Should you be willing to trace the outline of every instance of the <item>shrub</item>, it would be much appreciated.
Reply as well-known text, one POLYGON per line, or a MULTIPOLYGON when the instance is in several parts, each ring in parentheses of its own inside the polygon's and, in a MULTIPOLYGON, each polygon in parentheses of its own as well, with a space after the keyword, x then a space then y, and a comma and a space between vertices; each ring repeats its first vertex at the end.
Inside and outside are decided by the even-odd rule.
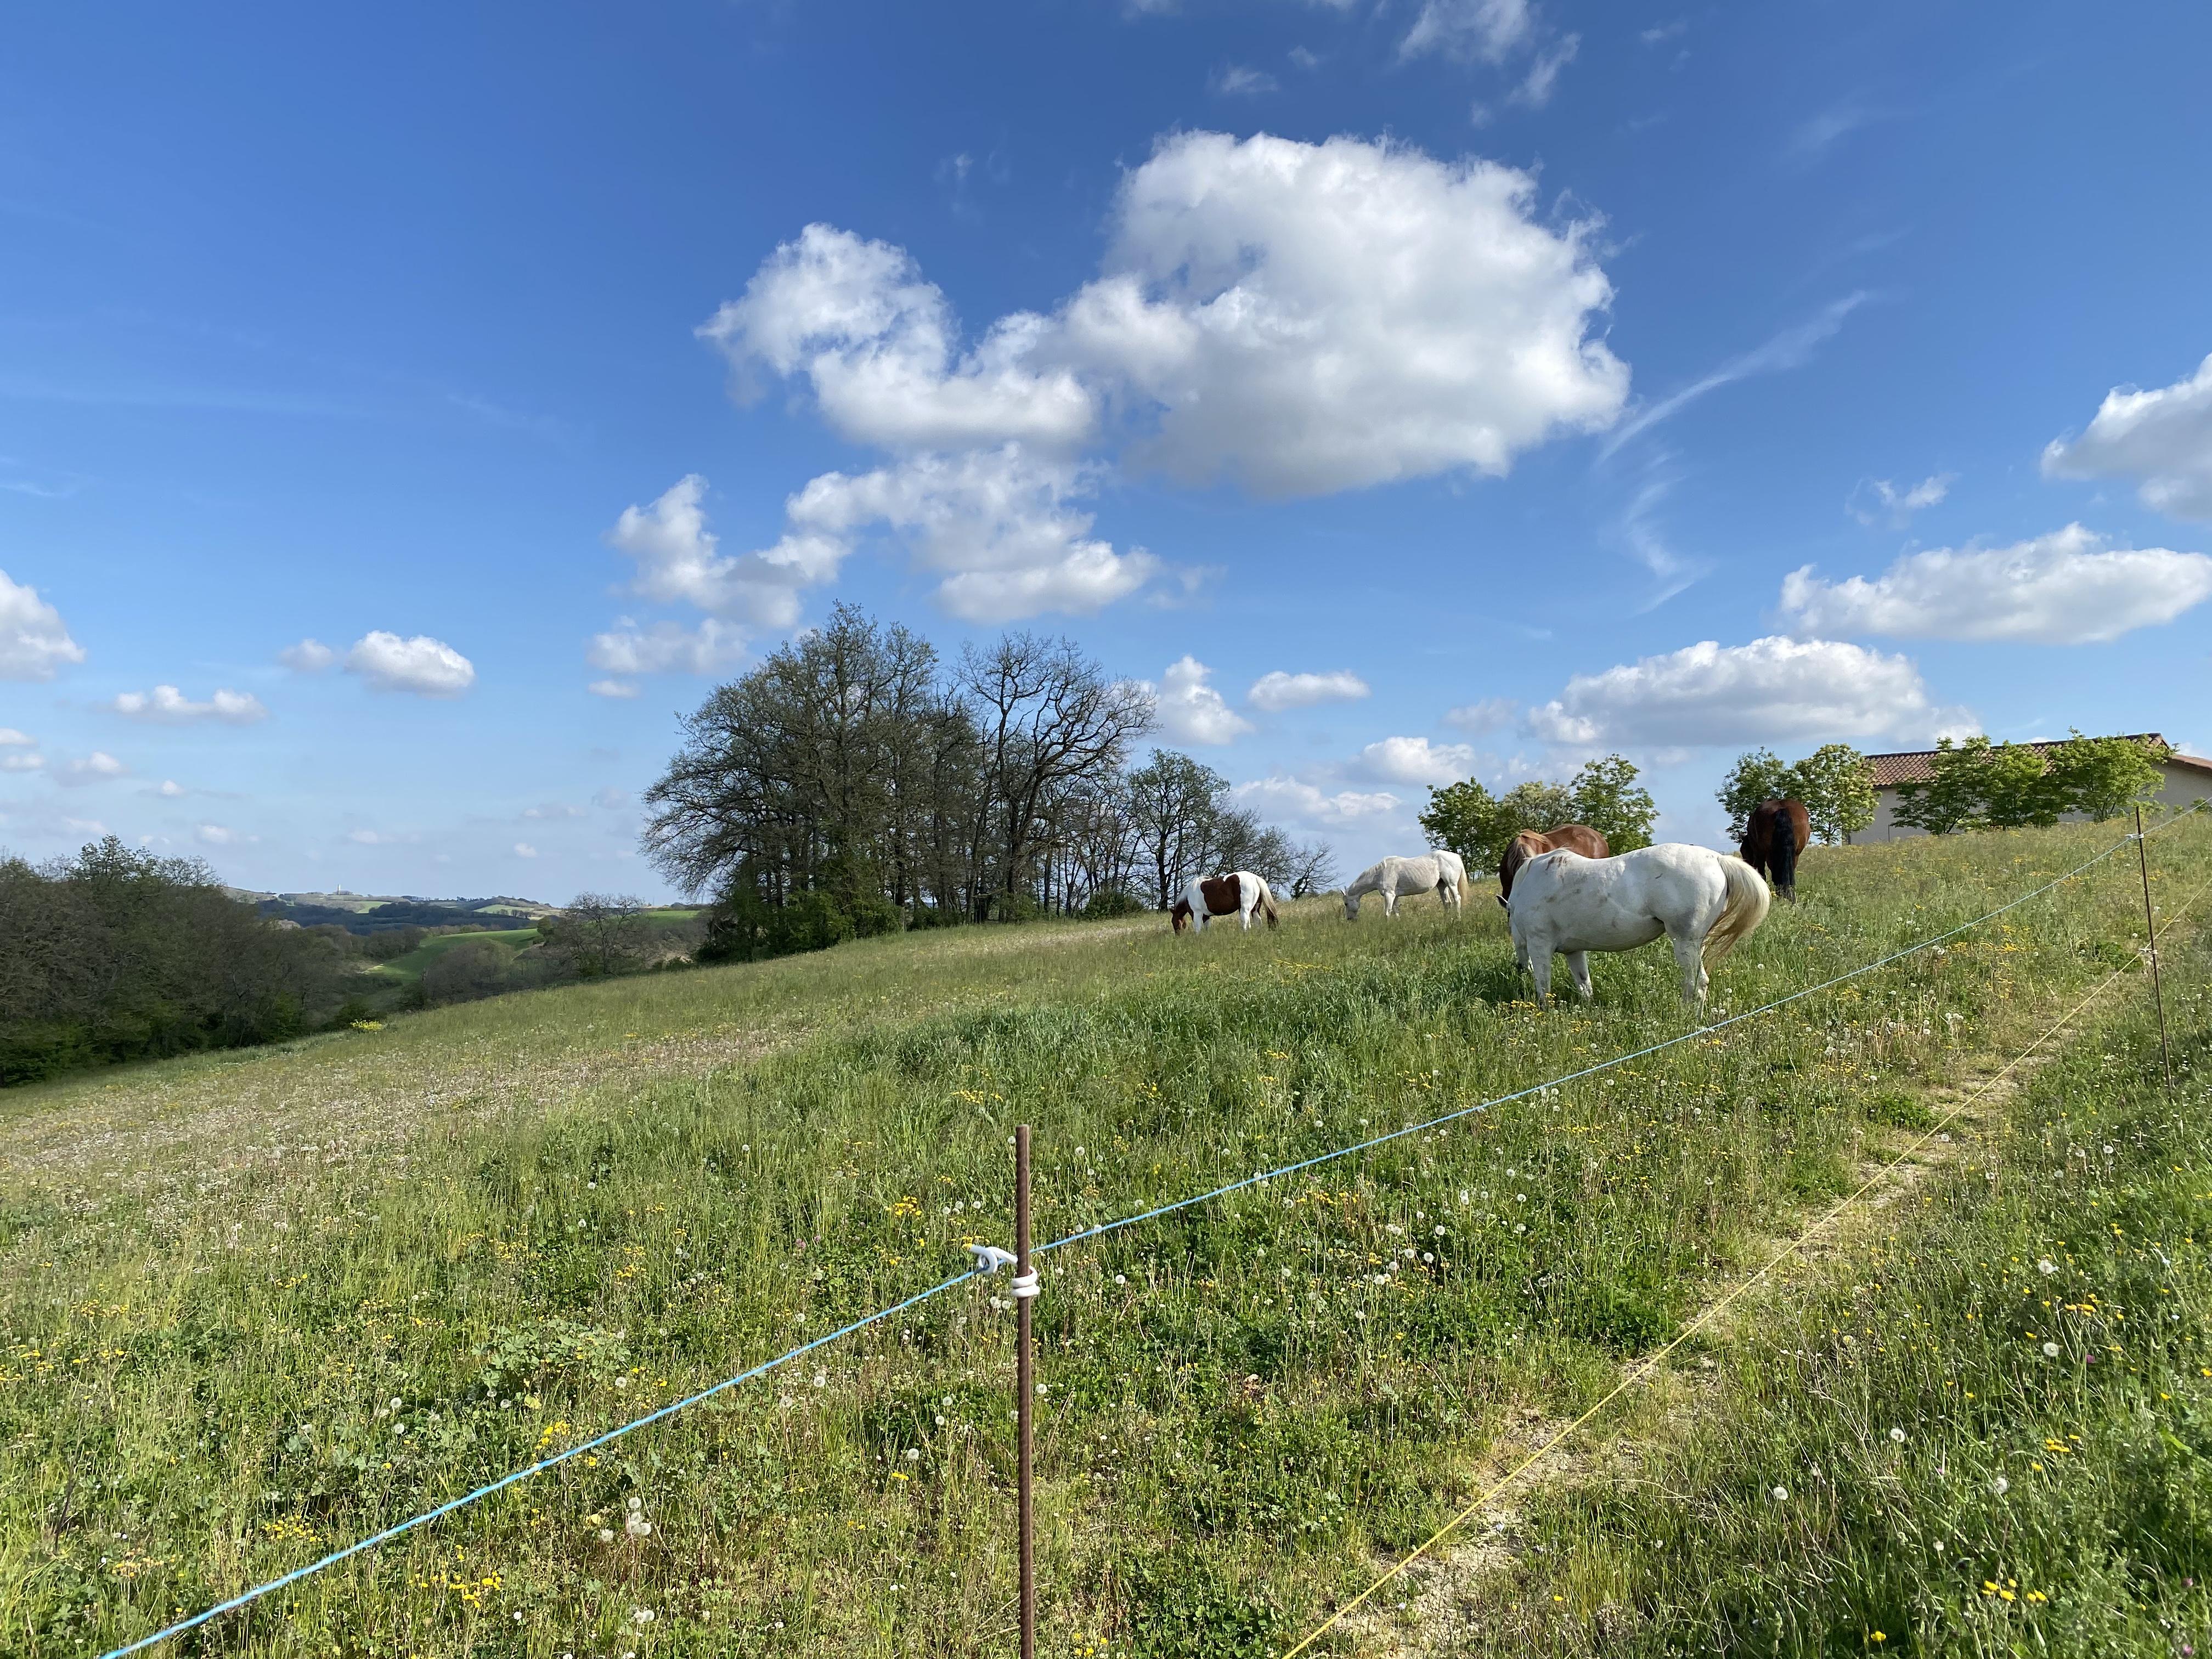
POLYGON ((1148 908, 1133 896, 1120 889, 1107 888, 1092 894, 1083 908, 1082 914, 1085 918, 1095 920, 1124 917, 1145 913, 1148 908))

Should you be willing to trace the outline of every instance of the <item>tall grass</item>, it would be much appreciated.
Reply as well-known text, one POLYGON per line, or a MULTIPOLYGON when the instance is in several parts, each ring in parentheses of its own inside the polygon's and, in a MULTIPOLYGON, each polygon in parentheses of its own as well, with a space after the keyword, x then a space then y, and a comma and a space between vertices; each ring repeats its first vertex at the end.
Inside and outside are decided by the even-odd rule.
POLYGON ((1643 1425, 1634 1466, 1553 1492, 1527 1521, 1520 1563, 1471 1585, 1437 1651, 1474 1653, 2030 1653, 2162 1656, 2189 1653, 2212 1638, 2212 1269, 2204 1246, 2212 1165, 2212 952, 2202 941, 2167 963, 2179 1086, 2162 1086, 2156 1025, 2141 1000, 2040 1072, 1983 1147, 1929 1182, 1817 1274, 1814 1293, 1775 1298, 1706 1355, 1719 1386, 1674 1400, 1643 1425))
MULTIPOLYGON (((846 946, 817 957, 540 993, 437 1012, 240 1061, 146 1067, 14 1098, 0 1145, 0 1626, 27 1654, 84 1653, 151 1628, 944 1278, 969 1239, 1007 1240, 1011 1126, 1037 1125, 1038 1228, 1047 1238, 1521 1087, 1686 1029, 1664 952, 1598 960, 1596 1006, 1540 1012, 1522 1000, 1498 910, 1483 900, 1458 924, 1431 910, 1347 927, 1327 903, 1295 911, 1280 933, 1170 940, 1163 927, 983 930, 846 946)), ((1975 934, 1723 1035, 1047 1258, 1040 1479, 1048 1652, 1268 1653, 1462 1498, 1509 1410, 1573 1408, 1673 1328, 1711 1277, 1829 1194, 1923 1111, 1922 1086, 2006 1041, 2046 1006, 2131 957, 2141 902, 2116 860, 1975 934)), ((1010 1310, 980 1282, 210 1626, 202 1651, 343 1655, 969 1654, 1000 1642, 1012 1607, 1010 1310)), ((1717 978, 1718 1000, 1744 1008, 1964 921, 2082 860, 2110 835, 2087 828, 1843 851, 1808 860, 1801 893, 1717 978)), ((2191 824, 2158 846, 2164 884, 2191 887, 2212 872, 2212 839, 2191 824)))

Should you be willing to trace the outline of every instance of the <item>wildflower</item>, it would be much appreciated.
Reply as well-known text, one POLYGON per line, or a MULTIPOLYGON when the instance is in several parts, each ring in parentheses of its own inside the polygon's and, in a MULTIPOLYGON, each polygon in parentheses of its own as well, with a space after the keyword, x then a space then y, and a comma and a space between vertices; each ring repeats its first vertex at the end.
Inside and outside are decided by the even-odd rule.
POLYGON ((1441 1225, 1437 1225, 1433 1230, 1433 1236, 1441 1239, 1446 1236, 1446 1229, 1441 1225))
POLYGON ((634 1622, 641 1626, 649 1624, 654 1620, 655 1615, 652 1609, 641 1606, 634 1609, 632 1616, 634 1622))
POLYGON ((812 1386, 817 1389, 826 1388, 827 1380, 826 1372, 817 1370, 811 1379, 812 1386))
POLYGON ((1905 1443, 1906 1436, 1904 1431, 1899 1427, 1893 1426, 1889 1431, 1889 1437, 1893 1442, 1901 1444, 1905 1443))
POLYGON ((2002 1497, 2008 1491, 2009 1483, 2006 1477, 1999 1474, 1992 1482, 1992 1489, 1996 1495, 2002 1497))
POLYGON ((911 1462, 919 1461, 921 1455, 919 1449, 910 1448, 904 1452, 905 1460, 911 1462))
POLYGON ((1127 1281, 1125 1275, 1116 1273, 1114 1278, 1114 1283, 1118 1286, 1126 1286, 1127 1281))
POLYGON ((1771 1490, 1771 1497, 1776 1503, 1787 1502, 1789 1496, 1789 1492, 1787 1487, 1778 1484, 1771 1490))
POLYGON ((598 1531, 596 1535, 598 1541, 604 1543, 611 1543, 615 1536, 611 1528, 602 1527, 598 1531))
POLYGON ((2059 1346, 2054 1341, 2046 1340, 2041 1346, 2042 1352, 2046 1358, 2056 1358, 2059 1354, 2059 1346))
POLYGON ((2039 1272, 2046 1275, 2053 1274, 2057 1270, 2056 1264, 2048 1258, 2040 1258, 2037 1264, 2039 1272))
POLYGON ((649 1535, 653 1530, 652 1524, 641 1515, 634 1513, 625 1521, 625 1532, 634 1539, 642 1539, 649 1535))

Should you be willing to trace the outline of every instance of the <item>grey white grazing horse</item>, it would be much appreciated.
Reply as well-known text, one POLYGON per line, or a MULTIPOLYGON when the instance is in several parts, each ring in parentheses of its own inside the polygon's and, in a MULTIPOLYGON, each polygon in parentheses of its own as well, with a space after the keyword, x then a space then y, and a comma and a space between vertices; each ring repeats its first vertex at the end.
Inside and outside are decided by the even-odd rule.
POLYGON ((1735 856, 1687 844, 1664 843, 1597 860, 1561 848, 1531 859, 1518 871, 1507 908, 1517 963, 1531 970, 1540 1006, 1548 998, 1553 956, 1563 955, 1577 992, 1585 1002, 1593 996, 1585 951, 1634 950, 1664 935, 1670 940, 1681 975, 1681 996, 1694 1005, 1705 1000, 1708 971, 1762 923, 1770 903, 1767 884, 1749 865, 1735 856))
POLYGON ((1367 869, 1343 889, 1346 921, 1357 921, 1361 895, 1379 890, 1382 894, 1386 916, 1395 916, 1398 898, 1433 891, 1438 894, 1447 908, 1458 911, 1464 896, 1466 876, 1464 863, 1456 854, 1439 848, 1416 859, 1389 855, 1367 869))

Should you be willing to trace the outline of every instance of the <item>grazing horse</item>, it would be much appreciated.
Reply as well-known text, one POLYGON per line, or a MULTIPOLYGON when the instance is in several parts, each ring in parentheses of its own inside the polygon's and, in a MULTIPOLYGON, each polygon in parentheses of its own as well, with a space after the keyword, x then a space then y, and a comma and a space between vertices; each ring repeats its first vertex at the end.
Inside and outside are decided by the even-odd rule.
POLYGON ((1574 987, 1585 1002, 1593 995, 1585 951, 1633 950, 1665 935, 1673 945, 1685 1001, 1703 1003, 1709 981, 1707 972, 1762 923, 1770 905, 1766 885, 1743 860, 1700 847, 1666 842, 1597 861, 1563 849, 1536 856, 1522 866, 1508 909, 1517 963, 1531 969, 1540 1006, 1548 1000, 1553 956, 1564 955, 1574 987))
POLYGON ((1789 902, 1796 902, 1795 881, 1797 855, 1803 852, 1810 841, 1809 818, 1806 807, 1796 799, 1770 797, 1761 800, 1749 816, 1739 853, 1743 860, 1770 879, 1776 893, 1789 902))
POLYGON ((1399 897, 1433 891, 1438 894, 1447 908, 1457 912, 1464 897, 1466 881, 1465 864, 1456 854, 1439 848, 1418 858, 1390 856, 1369 867, 1343 889, 1346 921, 1357 921, 1361 895, 1379 890, 1383 896, 1386 916, 1395 916, 1399 897))
POLYGON ((1545 834, 1526 830, 1518 833, 1508 843, 1498 866, 1500 889, 1497 902, 1507 908, 1515 873, 1530 859, 1548 851, 1566 848, 1594 860, 1610 856, 1609 842, 1601 832, 1580 823, 1567 823, 1545 834))
POLYGON ((1197 930, 1202 932, 1213 916, 1237 915, 1243 931, 1250 931, 1255 911, 1263 914, 1270 929, 1279 927, 1279 915, 1271 890, 1262 878, 1249 871, 1238 871, 1209 878, 1194 878, 1186 884, 1182 894, 1170 911, 1173 931, 1179 934, 1194 920, 1197 930))

